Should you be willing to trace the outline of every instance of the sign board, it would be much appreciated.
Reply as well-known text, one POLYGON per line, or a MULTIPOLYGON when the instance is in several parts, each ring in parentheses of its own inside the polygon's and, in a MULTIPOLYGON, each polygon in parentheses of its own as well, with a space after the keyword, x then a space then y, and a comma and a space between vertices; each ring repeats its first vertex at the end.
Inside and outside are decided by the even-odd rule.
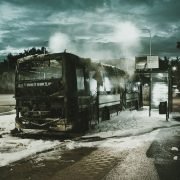
POLYGON ((151 69, 159 68, 159 60, 158 56, 144 56, 140 57, 136 57, 135 60, 135 66, 136 70, 140 70, 151 69))
POLYGON ((145 56, 141 56, 143 57, 136 57, 135 60, 135 66, 136 70, 139 70, 146 69, 147 63, 147 57, 145 56))
POLYGON ((159 68, 159 60, 158 56, 147 56, 147 68, 150 69, 159 68))

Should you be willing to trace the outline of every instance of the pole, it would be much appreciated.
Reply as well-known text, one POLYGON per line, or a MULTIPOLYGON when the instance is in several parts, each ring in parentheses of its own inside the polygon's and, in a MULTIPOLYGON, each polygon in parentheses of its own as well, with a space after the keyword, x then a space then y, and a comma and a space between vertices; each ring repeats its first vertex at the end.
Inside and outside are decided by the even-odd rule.
MULTIPOLYGON (((151 90, 152 92, 152 67, 150 70, 150 99, 149 112, 149 118, 151 115, 151 104, 152 94, 151 90)), ((149 41, 149 47, 150 49, 149 48, 150 58, 150 62, 151 60, 151 32, 149 28, 148 31, 150 36, 149 41)))
MULTIPOLYGON (((150 74, 149 72, 150 76, 150 80, 149 93, 149 116, 151 116, 151 100, 152 92, 151 94, 152 84, 152 68, 150 68, 150 74)), ((144 30, 148 32, 149 34, 149 59, 151 60, 152 49, 151 45, 152 43, 151 30, 147 28, 143 28, 142 30, 144 30)))
POLYGON ((97 111, 97 115, 98 125, 99 123, 99 119, 100 115, 99 110, 99 95, 100 91, 99 93, 100 87, 100 85, 98 81, 97 82, 97 91, 96 104, 97 111))
POLYGON ((149 118, 151 115, 151 100, 152 92, 151 94, 152 88, 152 74, 150 70, 150 80, 149 93, 149 118))
POLYGON ((168 122, 169 115, 171 111, 172 113, 172 66, 170 61, 168 69, 168 102, 167 115, 167 119, 166 119, 168 122))

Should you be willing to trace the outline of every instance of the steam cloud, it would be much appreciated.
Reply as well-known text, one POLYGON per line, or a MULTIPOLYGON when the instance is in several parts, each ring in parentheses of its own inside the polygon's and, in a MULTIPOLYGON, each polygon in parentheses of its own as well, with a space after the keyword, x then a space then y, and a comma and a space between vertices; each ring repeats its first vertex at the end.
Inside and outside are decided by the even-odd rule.
POLYGON ((69 52, 79 55, 78 56, 91 58, 93 60, 97 60, 102 62, 104 60, 120 59, 122 57, 126 57, 123 59, 125 59, 124 63, 126 63, 125 67, 129 67, 125 70, 129 70, 130 74, 133 71, 131 67, 133 66, 134 62, 134 57, 138 55, 141 50, 140 37, 140 33, 134 24, 130 22, 122 22, 120 23, 111 25, 113 31, 100 34, 101 33, 97 34, 97 37, 91 36, 90 33, 91 26, 90 25, 88 29, 86 26, 86 33, 80 36, 76 34, 74 34, 73 38, 72 36, 61 32, 58 32, 52 35, 49 40, 49 48, 50 52, 54 53, 57 52, 63 52, 66 48, 68 53, 69 52), (86 35, 89 34, 89 36, 86 35))
POLYGON ((55 33, 51 38, 50 36, 49 44, 49 48, 52 53, 55 53, 63 51, 66 49, 69 49, 71 45, 71 42, 68 36, 67 35, 60 32, 57 33, 55 33))

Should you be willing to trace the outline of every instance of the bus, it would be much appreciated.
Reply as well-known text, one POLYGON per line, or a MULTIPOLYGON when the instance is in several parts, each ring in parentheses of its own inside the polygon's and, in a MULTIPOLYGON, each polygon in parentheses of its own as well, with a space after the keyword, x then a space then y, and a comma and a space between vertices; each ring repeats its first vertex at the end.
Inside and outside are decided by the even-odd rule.
POLYGON ((137 83, 131 80, 126 72, 116 67, 111 65, 94 62, 87 58, 82 58, 70 53, 63 52, 63 53, 46 54, 29 56, 18 59, 16 67, 15 80, 16 117, 15 120, 17 129, 43 129, 68 132, 73 131, 82 132, 103 120, 109 120, 112 114, 127 109, 139 109, 139 88, 137 83))

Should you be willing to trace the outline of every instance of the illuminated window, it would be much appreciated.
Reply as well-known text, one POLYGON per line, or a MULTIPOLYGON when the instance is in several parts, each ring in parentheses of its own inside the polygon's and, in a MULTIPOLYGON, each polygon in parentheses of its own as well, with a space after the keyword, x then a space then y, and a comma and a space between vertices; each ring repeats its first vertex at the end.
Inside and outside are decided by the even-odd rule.
POLYGON ((81 90, 79 91, 84 90, 85 90, 84 81, 84 74, 83 69, 76 69, 77 83, 77 87, 78 91, 81 90))

